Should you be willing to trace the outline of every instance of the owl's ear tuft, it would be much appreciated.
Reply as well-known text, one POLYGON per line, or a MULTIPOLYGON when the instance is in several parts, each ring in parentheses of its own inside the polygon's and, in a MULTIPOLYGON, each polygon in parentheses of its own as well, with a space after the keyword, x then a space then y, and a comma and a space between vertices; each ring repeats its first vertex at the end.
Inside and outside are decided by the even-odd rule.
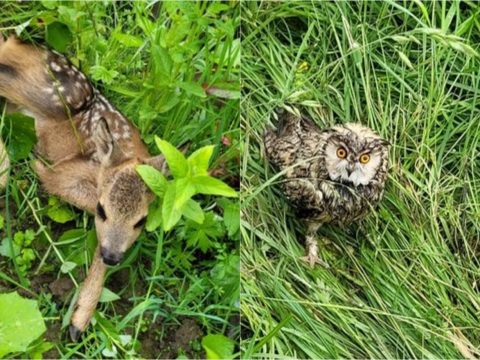
POLYGON ((379 145, 384 146, 390 146, 392 145, 390 141, 383 139, 378 139, 377 141, 379 145))

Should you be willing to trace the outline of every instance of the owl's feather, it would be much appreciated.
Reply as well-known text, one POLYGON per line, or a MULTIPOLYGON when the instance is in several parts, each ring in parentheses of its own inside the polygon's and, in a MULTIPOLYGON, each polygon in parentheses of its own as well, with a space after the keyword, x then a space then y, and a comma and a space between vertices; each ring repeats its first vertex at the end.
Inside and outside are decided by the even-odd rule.
POLYGON ((388 164, 388 149, 385 141, 369 128, 353 123, 339 125, 326 129, 320 129, 312 120, 287 113, 280 114, 277 129, 265 132, 264 143, 267 157, 276 168, 284 172, 283 191, 301 218, 311 223, 333 222, 339 224, 343 224, 363 218, 382 197, 388 164), (344 147, 349 156, 345 159, 337 158, 336 151, 339 147, 344 147), (371 159, 369 164, 361 164, 358 159, 363 154, 368 154, 371 159))

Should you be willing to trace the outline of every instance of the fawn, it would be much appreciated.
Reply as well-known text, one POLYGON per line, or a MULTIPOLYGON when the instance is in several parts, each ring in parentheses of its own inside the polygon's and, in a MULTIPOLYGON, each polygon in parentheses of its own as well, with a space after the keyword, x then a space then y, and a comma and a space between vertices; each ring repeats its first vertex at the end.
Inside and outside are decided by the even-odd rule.
MULTIPOLYGON (((34 162, 34 169, 48 193, 56 195, 75 206, 94 214, 98 243, 87 277, 83 284, 71 319, 70 336, 76 342, 89 323, 98 302, 103 285, 107 265, 116 265, 139 235, 145 222, 149 203, 155 198, 137 174, 135 168, 139 164, 149 164, 162 171, 166 172, 164 158, 160 156, 151 157, 136 128, 95 89, 86 77, 62 55, 45 47, 26 44, 12 36, 5 40, 0 34, 0 96, 6 98, 10 110, 22 112, 34 117, 37 137, 36 153, 51 164, 47 165, 39 159, 34 162)), ((4 160, 0 169, 8 167, 8 159, 4 160)), ((0 143, 0 162, 5 147, 0 143)))

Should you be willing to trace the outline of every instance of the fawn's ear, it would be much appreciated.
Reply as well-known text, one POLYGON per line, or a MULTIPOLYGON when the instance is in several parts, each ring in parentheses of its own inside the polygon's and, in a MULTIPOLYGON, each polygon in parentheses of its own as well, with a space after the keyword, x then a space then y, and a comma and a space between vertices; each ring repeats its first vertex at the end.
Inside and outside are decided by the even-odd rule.
POLYGON ((143 160, 143 163, 151 166, 163 173, 164 175, 168 175, 168 168, 167 164, 163 155, 156 155, 158 156, 151 157, 143 160))
POLYGON ((126 160, 127 158, 124 153, 121 149, 105 118, 100 118, 94 128, 92 136, 96 147, 96 151, 97 157, 101 164, 106 167, 116 166, 126 160))

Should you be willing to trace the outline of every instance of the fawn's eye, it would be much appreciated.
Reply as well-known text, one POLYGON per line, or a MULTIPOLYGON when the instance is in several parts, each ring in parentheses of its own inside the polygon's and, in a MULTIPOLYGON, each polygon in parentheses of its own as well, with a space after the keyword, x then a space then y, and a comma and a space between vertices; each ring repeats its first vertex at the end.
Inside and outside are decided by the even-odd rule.
POLYGON ((98 216, 103 220, 101 221, 106 221, 107 217, 105 211, 103 207, 100 203, 97 203, 96 211, 98 216))
POLYGON ((134 226, 135 230, 136 229, 143 227, 145 225, 147 218, 146 216, 144 217, 137 222, 134 226))
POLYGON ((343 159, 345 159, 347 155, 347 152, 345 148, 341 147, 338 148, 336 153, 338 158, 343 159))

